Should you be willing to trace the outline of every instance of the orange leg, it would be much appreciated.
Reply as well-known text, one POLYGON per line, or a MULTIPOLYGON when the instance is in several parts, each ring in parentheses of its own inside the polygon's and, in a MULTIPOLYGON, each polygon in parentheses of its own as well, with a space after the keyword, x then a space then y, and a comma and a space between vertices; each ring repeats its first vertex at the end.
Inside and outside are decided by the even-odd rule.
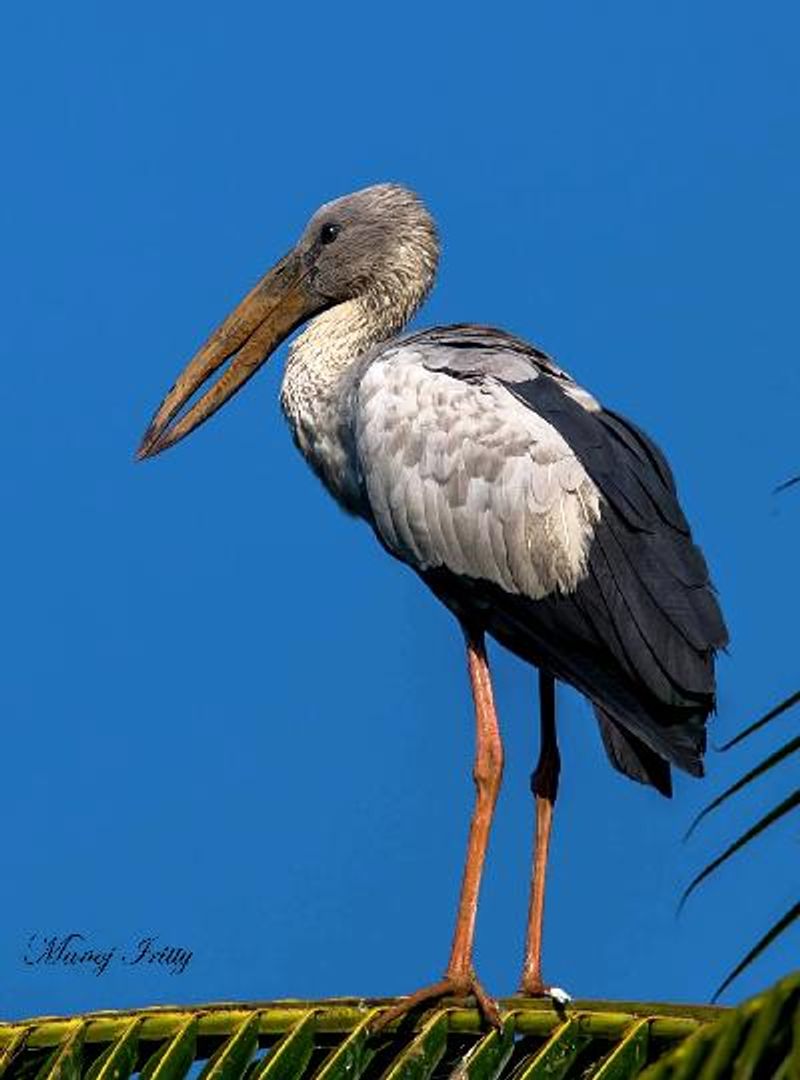
POLYGON ((533 869, 528 916, 525 954, 520 990, 525 995, 538 996, 547 992, 543 982, 541 956, 546 872, 554 805, 556 800, 560 768, 560 760, 555 727, 555 681, 550 673, 539 671, 541 740, 539 761, 531 777, 531 788, 535 798, 535 831, 533 869))
POLYGON ((423 1003, 446 996, 464 996, 474 994, 481 1012, 490 1023, 499 1027, 501 1022, 496 1004, 485 992, 475 976, 472 959, 475 922, 482 874, 492 819, 501 783, 503 766, 503 749, 499 731, 483 634, 465 629, 468 667, 475 707, 476 727, 476 750, 473 773, 476 790, 476 799, 470 826, 466 858, 456 922, 449 960, 444 977, 438 982, 418 991, 381 1015, 372 1028, 376 1030, 423 1003))

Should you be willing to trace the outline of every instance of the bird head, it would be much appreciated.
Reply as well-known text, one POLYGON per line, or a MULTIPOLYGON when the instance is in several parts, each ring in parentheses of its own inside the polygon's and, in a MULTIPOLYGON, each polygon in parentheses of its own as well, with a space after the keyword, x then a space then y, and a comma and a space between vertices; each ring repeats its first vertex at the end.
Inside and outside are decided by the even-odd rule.
POLYGON ((357 299, 374 311, 392 308, 396 324, 401 326, 423 299, 433 281, 438 259, 438 243, 433 219, 415 194, 400 185, 381 184, 344 196, 320 207, 309 221, 295 247, 269 270, 192 358, 158 408, 136 453, 139 459, 155 456, 193 431, 231 398, 254 374, 289 335, 309 319, 338 304, 357 299), (186 410, 198 390, 225 362, 231 361, 210 388, 186 410))

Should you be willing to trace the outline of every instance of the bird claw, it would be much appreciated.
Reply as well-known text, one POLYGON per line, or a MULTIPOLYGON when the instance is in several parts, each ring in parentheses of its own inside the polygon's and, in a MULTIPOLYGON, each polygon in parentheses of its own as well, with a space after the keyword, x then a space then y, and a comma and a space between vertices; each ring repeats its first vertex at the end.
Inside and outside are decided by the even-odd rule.
POLYGON ((464 978, 447 976, 438 982, 419 990, 383 1012, 371 1025, 371 1033, 375 1034, 397 1019, 407 1014, 421 1005, 447 997, 462 1000, 472 995, 483 1018, 488 1024, 498 1030, 502 1030, 502 1021, 497 1004, 487 993, 473 973, 464 978))
POLYGON ((557 1009, 562 1009, 568 1004, 572 1002, 572 996, 569 992, 558 986, 545 986, 542 982, 538 980, 534 983, 523 984, 519 990, 519 994, 526 997, 541 998, 549 998, 553 1003, 557 1009))

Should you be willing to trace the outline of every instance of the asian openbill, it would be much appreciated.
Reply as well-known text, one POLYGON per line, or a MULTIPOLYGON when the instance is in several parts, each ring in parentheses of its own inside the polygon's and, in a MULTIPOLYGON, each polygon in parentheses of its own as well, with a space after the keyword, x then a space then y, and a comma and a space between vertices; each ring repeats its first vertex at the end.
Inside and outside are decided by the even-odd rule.
POLYGON ((473 992, 487 1018, 497 1023, 497 1008, 475 977, 472 961, 474 923, 489 828, 501 780, 503 755, 484 643, 486 633, 540 670, 541 756, 532 777, 536 811, 534 866, 521 991, 542 994, 541 939, 546 861, 560 766, 555 727, 554 680, 568 682, 591 701, 609 758, 620 772, 670 795, 671 765, 701 776, 706 722, 715 701, 714 656, 728 637, 703 556, 693 542, 666 458, 638 426, 602 406, 542 351, 498 329, 462 323, 397 337, 433 284, 439 254, 435 223, 416 195, 401 186, 383 183, 330 202, 316 211, 294 248, 273 267, 199 350, 165 398, 141 442, 139 457, 153 457, 193 431, 242 387, 289 334, 309 322, 290 347, 280 399, 296 445, 343 509, 368 521, 385 550, 410 566, 460 620, 478 723, 474 776, 477 792, 450 960, 443 980, 403 1000, 383 1021, 428 999, 473 992), (193 405, 193 394, 229 359, 231 364, 193 405))

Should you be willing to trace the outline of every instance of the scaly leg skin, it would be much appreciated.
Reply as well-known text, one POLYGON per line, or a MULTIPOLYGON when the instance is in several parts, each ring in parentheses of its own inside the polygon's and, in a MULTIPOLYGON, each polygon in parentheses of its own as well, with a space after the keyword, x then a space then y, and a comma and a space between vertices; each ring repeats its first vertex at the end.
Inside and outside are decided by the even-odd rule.
POLYGON ((441 980, 418 991, 380 1015, 372 1026, 373 1033, 422 1004, 450 996, 462 998, 472 993, 485 1020, 498 1029, 502 1026, 497 1004, 484 990, 474 972, 472 960, 474 932, 480 885, 492 819, 501 783, 503 766, 503 750, 494 702, 490 675, 482 632, 475 632, 465 626, 468 667, 475 707, 476 727, 476 750, 473 773, 476 790, 476 798, 470 826, 466 858, 454 935, 447 970, 441 980))
POLYGON ((545 987, 542 975, 542 934, 546 873, 554 805, 556 800, 560 770, 560 755, 557 742, 555 722, 555 682, 553 676, 544 671, 539 671, 541 740, 539 760, 531 778, 531 787, 535 800, 535 835, 533 865, 525 953, 520 992, 527 996, 549 996, 562 1003, 570 998, 562 990, 545 987))

